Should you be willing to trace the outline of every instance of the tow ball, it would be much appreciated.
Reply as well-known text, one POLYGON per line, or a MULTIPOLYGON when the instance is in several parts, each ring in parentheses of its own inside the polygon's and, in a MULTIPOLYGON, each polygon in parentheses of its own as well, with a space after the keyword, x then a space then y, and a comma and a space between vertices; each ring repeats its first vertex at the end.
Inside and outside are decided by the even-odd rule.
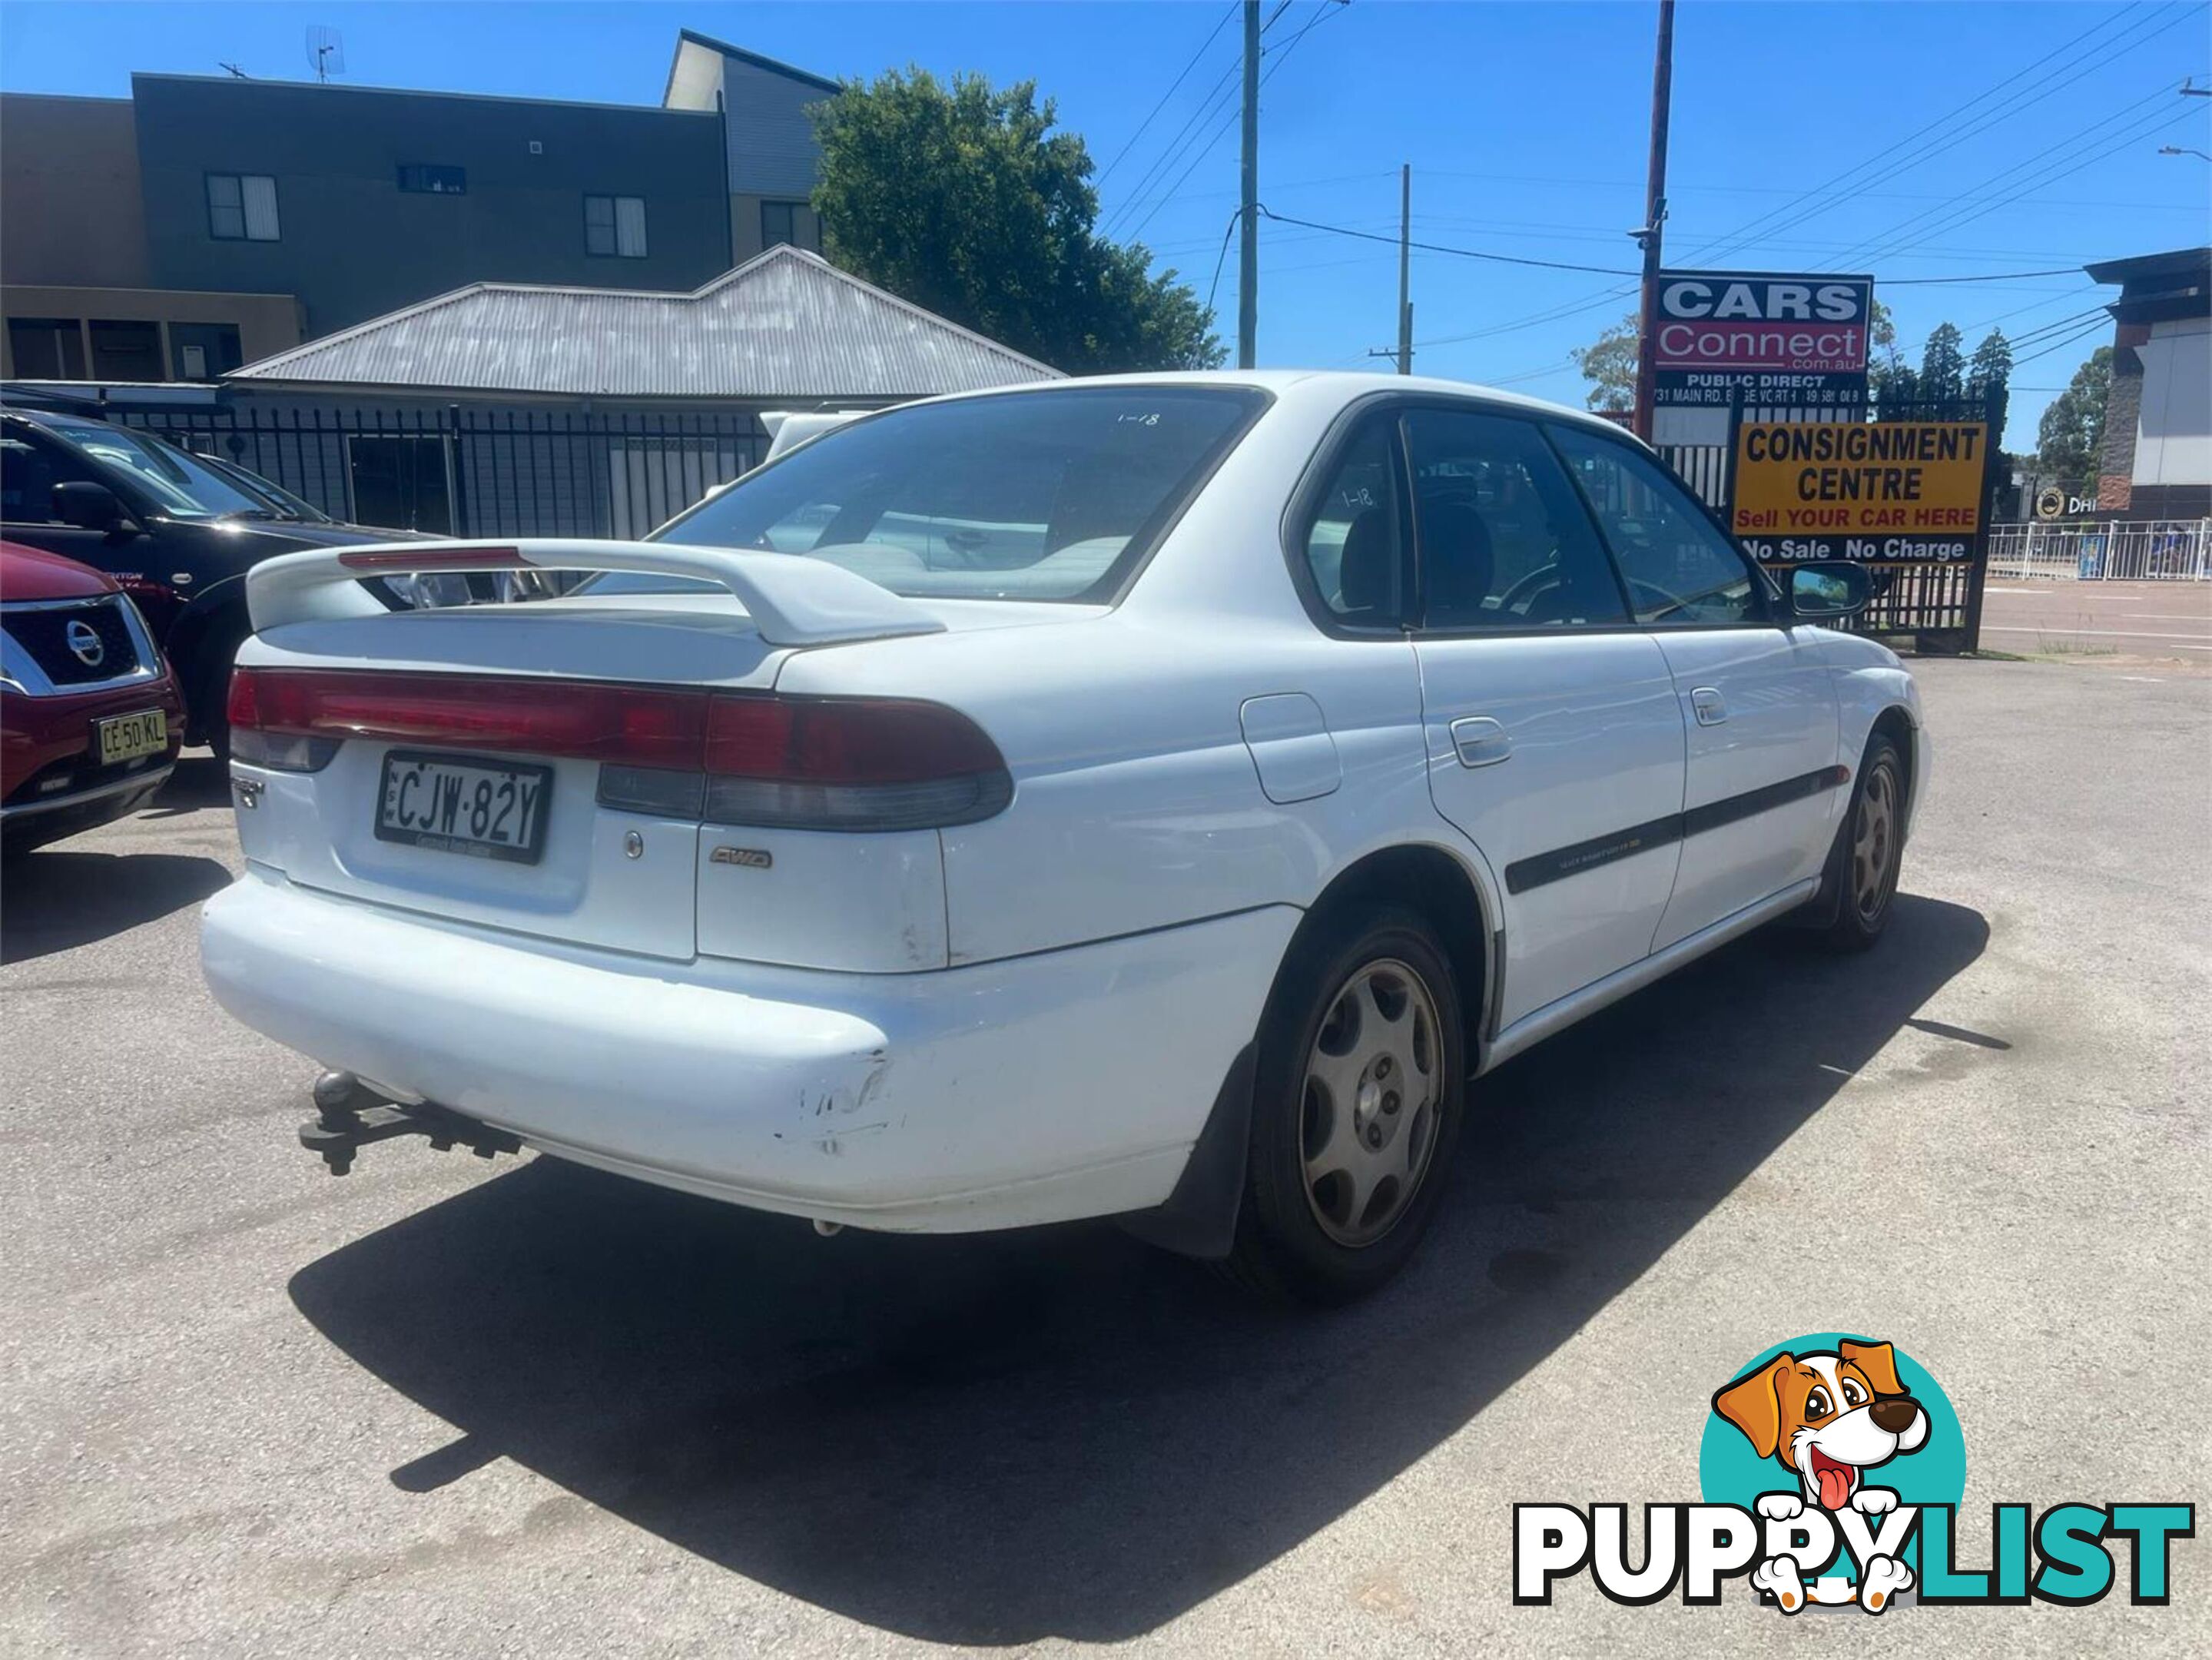
POLYGON ((301 1145, 319 1156, 334 1176, 347 1175, 361 1146, 406 1135, 422 1135, 434 1151, 447 1152, 459 1145, 488 1160, 501 1153, 519 1153, 522 1144, 518 1137, 434 1104, 403 1104, 381 1098, 353 1073, 332 1070, 319 1076, 312 1091, 319 1116, 301 1126, 298 1135, 301 1145))

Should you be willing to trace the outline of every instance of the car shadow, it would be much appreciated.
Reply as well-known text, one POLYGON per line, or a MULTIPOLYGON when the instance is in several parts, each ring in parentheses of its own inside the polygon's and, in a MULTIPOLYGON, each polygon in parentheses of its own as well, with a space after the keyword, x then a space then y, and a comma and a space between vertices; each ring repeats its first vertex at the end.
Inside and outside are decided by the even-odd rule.
POLYGON ((1148 1632, 1300 1544, 1460 1429, 1636 1280, 1807 1120, 1985 946, 1984 917, 1954 904, 1901 895, 1888 938, 1871 958, 1835 959, 1772 932, 1738 943, 1513 1061, 1481 1083, 1434 1232, 1405 1277, 1359 1307, 1322 1316, 1255 1307, 1193 1265, 1148 1251, 1101 1225, 973 1237, 812 1237, 805 1227, 540 1159, 330 1254, 297 1274, 289 1292, 305 1317, 362 1367, 462 1432, 457 1442, 389 1473, 402 1489, 428 1491, 501 1456, 702 1558, 854 1620, 933 1642, 1107 1641, 1148 1632))
POLYGON ((143 816, 151 818, 173 818, 206 808, 230 806, 231 797, 228 763, 204 751, 181 755, 171 776, 143 816))
POLYGON ((228 884, 232 874, 219 860, 189 854, 74 851, 58 846, 8 854, 0 868, 0 964, 27 961, 110 937, 198 903, 228 884))

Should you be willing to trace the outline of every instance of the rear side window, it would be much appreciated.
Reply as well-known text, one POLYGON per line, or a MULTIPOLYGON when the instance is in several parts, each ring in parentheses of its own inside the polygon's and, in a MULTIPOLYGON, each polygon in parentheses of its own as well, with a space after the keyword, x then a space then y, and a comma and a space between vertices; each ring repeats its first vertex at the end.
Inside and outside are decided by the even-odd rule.
POLYGON ((1572 484, 1538 429, 1529 422, 1455 410, 1417 408, 1406 415, 1425 627, 1440 629, 1547 628, 1626 623, 1626 614, 1613 570, 1572 484))
POLYGON ((1575 474, 1626 580, 1638 622, 1659 625, 1696 626, 1759 620, 1765 616, 1760 583, 1751 565, 1674 479, 1649 458, 1622 442, 1559 425, 1549 429, 1575 474))
POLYGON ((1396 477, 1397 456, 1392 418, 1378 415, 1369 419, 1339 454, 1316 505, 1304 538, 1304 555, 1322 603, 1344 621, 1355 626, 1395 626, 1403 615, 1407 543, 1396 477))
MULTIPOLYGON (((1109 599, 1262 408, 1265 394, 1237 388, 1133 386, 1056 390, 910 406, 832 429, 710 499, 659 533, 670 543, 782 551, 835 562, 903 596, 1081 601, 1109 599)), ((617 574, 593 581, 593 592, 638 592, 696 585, 617 574)))

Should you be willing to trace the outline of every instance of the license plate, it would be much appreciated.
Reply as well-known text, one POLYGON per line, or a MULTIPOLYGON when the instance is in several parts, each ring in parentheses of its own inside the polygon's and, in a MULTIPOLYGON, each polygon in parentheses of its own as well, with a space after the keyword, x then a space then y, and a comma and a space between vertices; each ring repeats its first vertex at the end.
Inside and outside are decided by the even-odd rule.
POLYGON ((553 773, 551 768, 415 752, 392 751, 384 757, 374 832, 379 840, 408 843, 467 856, 534 864, 541 854, 553 773))
POLYGON ((106 766, 163 752, 169 741, 165 712, 158 708, 100 720, 94 723, 94 741, 100 763, 106 766))

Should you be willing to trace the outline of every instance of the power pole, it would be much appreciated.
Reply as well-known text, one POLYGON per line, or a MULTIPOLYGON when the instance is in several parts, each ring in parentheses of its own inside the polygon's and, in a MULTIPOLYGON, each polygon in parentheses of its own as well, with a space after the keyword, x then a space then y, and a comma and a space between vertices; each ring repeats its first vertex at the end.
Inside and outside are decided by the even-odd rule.
POLYGON ((1410 375, 1413 353, 1412 305, 1410 300, 1410 163, 1401 164, 1401 202, 1399 274, 1399 319, 1397 372, 1401 375, 1410 375))
POLYGON ((1665 179, 1670 103, 1674 0, 1661 0, 1656 58, 1645 219, 1643 228, 1634 234, 1643 252, 1639 314, 1638 368, 1633 416, 1633 432, 1648 442, 1651 437, 1656 383, 1656 335, 1663 222, 1666 216, 1665 179))
POLYGON ((1243 368, 1256 368, 1258 245, 1258 106, 1261 21, 1261 0, 1244 0, 1240 231, 1240 287, 1238 326, 1238 366, 1243 368))

